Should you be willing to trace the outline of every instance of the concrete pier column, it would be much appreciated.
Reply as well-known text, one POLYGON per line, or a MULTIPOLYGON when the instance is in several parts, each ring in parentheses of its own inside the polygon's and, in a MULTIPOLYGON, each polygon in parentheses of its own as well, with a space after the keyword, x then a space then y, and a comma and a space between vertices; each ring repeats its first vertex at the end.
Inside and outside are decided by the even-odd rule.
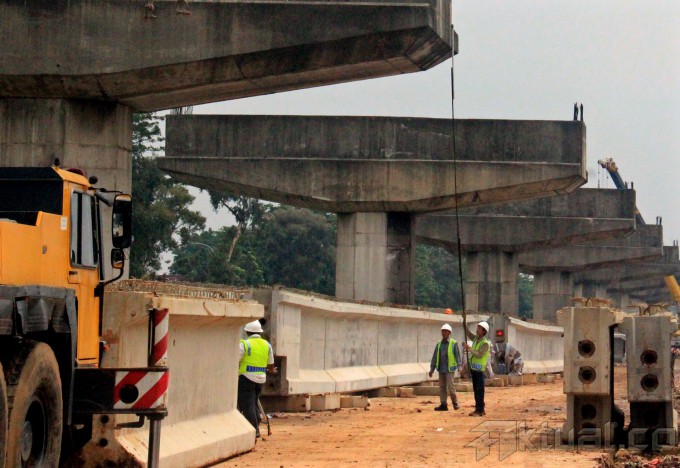
POLYGON ((572 274, 567 272, 553 271, 543 271, 534 273, 533 313, 534 319, 556 322, 556 311, 562 308, 570 305, 570 299, 573 294, 573 285, 572 274))
POLYGON ((59 158, 63 168, 77 167, 85 171, 88 176, 98 176, 100 186, 129 193, 131 189, 131 170, 132 110, 125 105, 96 101, 60 99, 13 99, 0 99, 0 167, 24 166, 43 167, 52 165, 55 158, 59 158))
POLYGON ((611 298, 615 307, 621 310, 628 311, 627 307, 629 306, 631 302, 628 293, 624 292, 617 291, 613 292, 609 292, 607 297, 611 298))
POLYGON ((587 281, 589 282, 579 283, 580 291, 575 288, 576 295, 586 298, 607 298, 607 286, 603 283, 587 281))
POLYGON ((407 213, 388 213, 363 212, 359 213, 338 213, 337 235, 336 296, 343 299, 361 300, 407 304, 413 303, 415 296, 413 279, 415 270, 414 220, 412 215, 407 213))
POLYGON ((518 288, 517 283, 519 271, 517 254, 511 252, 490 251, 492 252, 466 252, 466 309, 480 312, 503 313, 518 316, 518 288))

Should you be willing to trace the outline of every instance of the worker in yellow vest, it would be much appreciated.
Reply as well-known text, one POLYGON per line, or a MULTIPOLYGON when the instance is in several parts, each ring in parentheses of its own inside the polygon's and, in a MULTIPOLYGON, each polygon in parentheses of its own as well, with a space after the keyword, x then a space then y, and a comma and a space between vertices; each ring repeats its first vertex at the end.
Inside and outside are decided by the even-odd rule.
POLYGON ((447 394, 450 396, 454 410, 458 410, 459 406, 454 381, 455 372, 460 361, 460 357, 458 347, 456 341, 450 337, 453 328, 448 324, 444 324, 441 329, 442 340, 437 342, 432 358, 430 367, 429 376, 432 377, 435 369, 438 371, 439 381, 440 405, 435 407, 435 411, 448 411, 447 400, 447 394))
POLYGON ((480 322, 477 326, 475 334, 466 329, 467 337, 473 340, 472 345, 463 344, 464 348, 470 352, 470 372, 472 380, 475 403, 475 410, 468 415, 473 416, 485 416, 484 392, 485 376, 484 372, 486 368, 490 353, 490 343, 487 337, 489 326, 487 322, 480 322))
POLYGON ((238 389, 238 409, 256 430, 256 437, 260 437, 258 399, 266 379, 266 371, 276 375, 277 369, 274 364, 274 355, 271 345, 259 335, 263 332, 261 322, 257 320, 245 325, 244 330, 248 336, 246 340, 241 340, 239 346, 239 366, 238 389))

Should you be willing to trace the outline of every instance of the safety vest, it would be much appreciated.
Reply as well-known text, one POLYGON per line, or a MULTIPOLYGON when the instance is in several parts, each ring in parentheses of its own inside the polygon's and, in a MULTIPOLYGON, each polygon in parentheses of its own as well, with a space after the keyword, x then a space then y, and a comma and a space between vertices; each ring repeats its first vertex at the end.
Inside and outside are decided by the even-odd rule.
POLYGON ((267 341, 261 338, 249 338, 245 340, 241 340, 241 342, 244 346, 244 354, 239 366, 239 375, 245 374, 246 372, 256 374, 265 374, 268 360, 269 348, 267 341))
MULTIPOLYGON (((470 366, 472 370, 477 371, 484 371, 488 360, 490 348, 490 343, 485 354, 481 357, 470 356, 470 366)), ((475 339, 472 345, 472 350, 478 351, 484 343, 489 343, 489 341, 486 336, 480 339, 476 338, 475 339)))
MULTIPOLYGON (((454 355, 453 351, 456 341, 452 339, 449 339, 448 353, 448 362, 449 366, 448 372, 454 372, 457 368, 457 362, 454 355)), ((441 340, 437 342, 436 355, 436 369, 439 370, 440 350, 442 341, 441 340)))

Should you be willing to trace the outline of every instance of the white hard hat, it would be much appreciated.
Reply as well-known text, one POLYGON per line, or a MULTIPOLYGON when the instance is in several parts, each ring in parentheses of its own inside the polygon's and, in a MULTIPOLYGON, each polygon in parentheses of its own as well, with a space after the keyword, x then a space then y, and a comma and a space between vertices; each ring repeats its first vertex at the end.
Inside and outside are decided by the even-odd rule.
POLYGON ((441 330, 449 330, 447 331, 452 332, 452 327, 448 324, 444 324, 443 326, 442 324, 441 330))
POLYGON ((254 333, 262 333, 263 331, 262 327, 259 321, 255 319, 255 321, 249 323, 244 326, 244 330, 247 332, 254 333))
POLYGON ((488 334, 489 330, 489 326, 488 323, 483 321, 478 324, 478 326, 481 326, 488 334))

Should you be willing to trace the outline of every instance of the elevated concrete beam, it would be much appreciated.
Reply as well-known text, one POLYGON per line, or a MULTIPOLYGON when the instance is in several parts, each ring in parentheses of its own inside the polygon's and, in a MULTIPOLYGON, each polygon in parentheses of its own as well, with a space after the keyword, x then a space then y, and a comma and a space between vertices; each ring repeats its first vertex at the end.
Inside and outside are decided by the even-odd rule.
POLYGON ((441 246, 453 252, 457 251, 458 231, 460 225, 460 238, 466 259, 466 307, 472 310, 516 315, 518 310, 518 252, 547 247, 623 236, 635 230, 635 191, 625 191, 581 188, 570 194, 528 201, 460 210, 458 221, 454 212, 423 215, 417 218, 417 241, 441 246))
POLYGON ((629 294, 630 300, 633 301, 643 301, 647 303, 672 303, 673 300, 668 289, 664 287, 658 288, 652 288, 644 290, 634 291, 629 294))
MULTIPOLYGON (((534 274, 534 287, 533 304, 534 318, 554 322, 556 310, 570 305, 570 299, 574 295, 573 273, 575 272, 621 265, 637 261, 647 261, 661 256, 663 252, 662 245, 662 227, 658 225, 639 225, 635 233, 622 239, 612 239, 602 242, 561 247, 549 250, 520 253, 520 270, 534 274)), ((582 294, 593 294, 598 297, 604 294, 604 289, 592 284, 590 290, 578 291, 582 294)))
POLYGON ((606 241, 594 243, 573 245, 544 250, 521 253, 519 257, 520 270, 529 273, 534 273, 548 270, 574 273, 578 271, 583 271, 622 265, 633 262, 640 262, 649 261, 659 258, 663 255, 662 236, 662 227, 658 225, 638 226, 635 232, 629 236, 621 239, 611 239, 606 241))
POLYGON ((631 190, 614 190, 581 188, 569 194, 533 200, 459 210, 458 222, 455 212, 438 213, 419 216, 417 220, 416 235, 419 242, 438 245, 448 249, 456 248, 459 236, 465 252, 497 251, 519 252, 582 242, 594 241, 626 236, 635 230, 635 192, 631 190), (460 236, 457 229, 457 223, 460 227, 460 236))
POLYGON ((637 291, 643 291, 653 289, 667 288, 666 287, 663 277, 658 276, 649 278, 625 281, 615 286, 610 286, 607 290, 615 292, 626 292, 631 294, 637 291))
POLYGON ((170 116, 167 121, 166 157, 159 162, 161 168, 182 182, 202 188, 232 193, 330 212, 385 212, 394 211, 425 212, 452 209, 457 199, 459 208, 528 199, 570 192, 586 182, 585 153, 585 127, 582 122, 475 120, 456 120, 455 125, 458 190, 454 189, 454 165, 451 147, 451 120, 445 119, 388 118, 384 117, 257 116, 170 116))
POLYGON ((148 111, 411 72, 428 69, 451 57, 450 0, 431 0, 419 3, 409 3, 403 0, 350 0, 341 2, 291 1, 280 0, 231 2, 198 0, 190 1, 191 16, 175 14, 176 0, 155 0, 155 19, 145 18, 144 2, 87 0, 52 0, 48 2, 25 2, 1 0, 0 5, 0 97, 93 99, 119 102, 138 110, 148 111))
POLYGON ((612 268, 591 271, 579 272, 574 275, 574 280, 576 283, 589 282, 596 282, 615 286, 621 282, 646 278, 664 276, 680 273, 680 262, 678 246, 663 246, 663 257, 647 262, 643 262, 612 268))

